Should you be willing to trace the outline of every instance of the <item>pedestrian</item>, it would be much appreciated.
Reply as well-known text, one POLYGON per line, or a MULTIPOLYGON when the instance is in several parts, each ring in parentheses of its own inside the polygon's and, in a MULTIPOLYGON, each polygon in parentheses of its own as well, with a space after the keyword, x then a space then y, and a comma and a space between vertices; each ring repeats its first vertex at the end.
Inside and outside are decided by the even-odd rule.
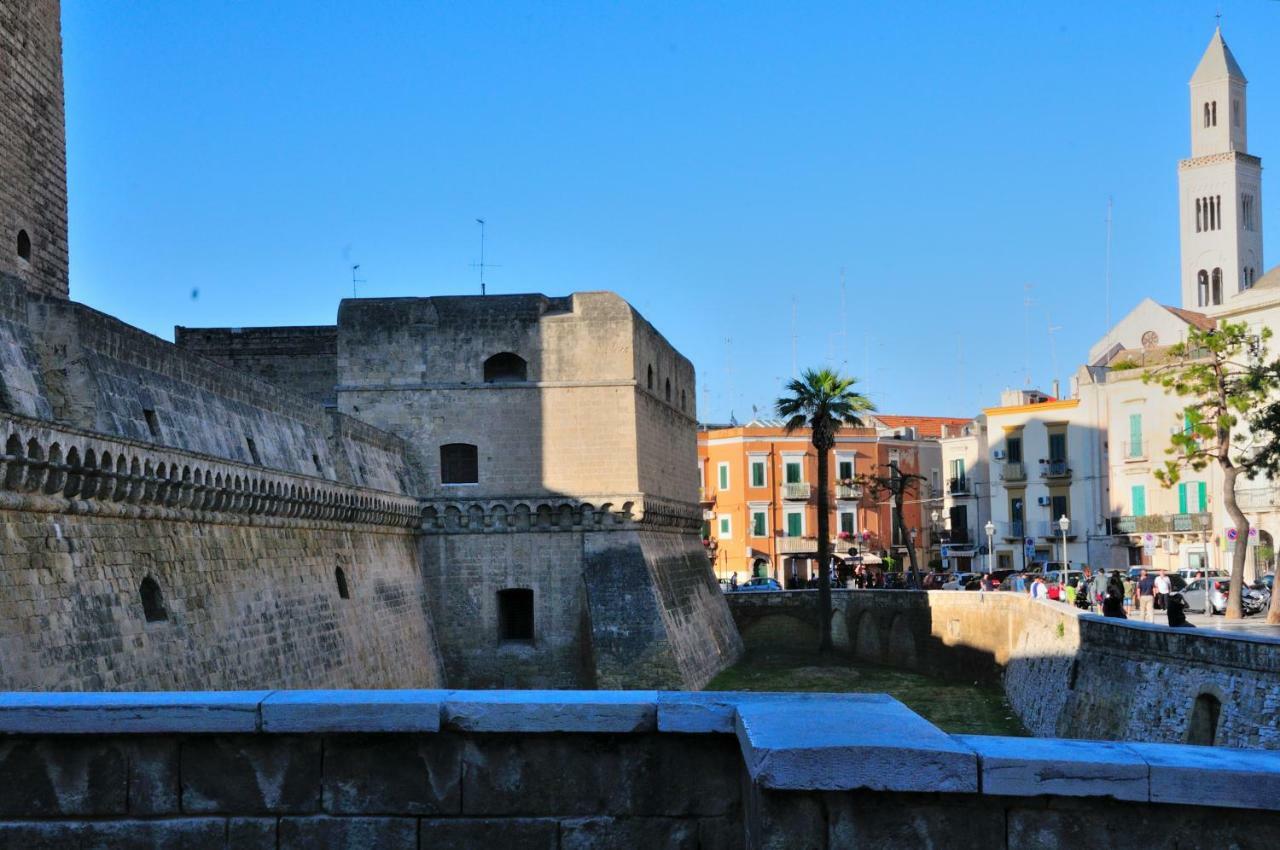
POLYGON ((1166 570, 1161 570, 1159 575, 1154 579, 1155 593, 1154 606, 1156 610, 1166 610, 1168 597, 1172 589, 1172 584, 1166 570))
POLYGON ((1031 599, 1042 599, 1047 598, 1047 588, 1042 577, 1037 576, 1032 583, 1031 590, 1031 599))
POLYGON ((730 581, 730 590, 737 590, 738 586, 738 579, 736 571, 732 573, 730 581))
POLYGON ((988 592, 993 589, 992 580, 989 573, 984 573, 981 578, 980 583, 980 592, 988 592))
POLYGON ((1154 623, 1154 607, 1155 577, 1148 575, 1147 570, 1141 569, 1137 582, 1137 589, 1140 615, 1143 622, 1154 623))
POLYGON ((1048 584, 1047 591, 1047 598, 1054 601, 1059 601, 1061 597, 1061 589, 1059 583, 1056 581, 1052 581, 1048 584))
POLYGON ((1077 583, 1075 578, 1069 580, 1062 592, 1065 602, 1069 605, 1075 606, 1077 597, 1077 583))
POLYGON ((1102 606, 1102 616, 1123 619, 1127 619, 1123 603, 1123 585, 1118 579, 1108 585, 1102 606))
POLYGON ((1135 609, 1137 602, 1135 594, 1136 590, 1136 582, 1127 573, 1122 580, 1126 610, 1131 612, 1135 609))
POLYGON ((1105 569, 1099 569, 1095 574, 1092 587, 1090 588, 1091 600, 1095 610, 1100 609, 1104 600, 1108 586, 1108 578, 1105 569))
POLYGON ((1185 615, 1187 604, 1181 593, 1177 592, 1171 592, 1167 600, 1166 609, 1169 626, 1173 628, 1194 628, 1194 625, 1188 622, 1185 615))

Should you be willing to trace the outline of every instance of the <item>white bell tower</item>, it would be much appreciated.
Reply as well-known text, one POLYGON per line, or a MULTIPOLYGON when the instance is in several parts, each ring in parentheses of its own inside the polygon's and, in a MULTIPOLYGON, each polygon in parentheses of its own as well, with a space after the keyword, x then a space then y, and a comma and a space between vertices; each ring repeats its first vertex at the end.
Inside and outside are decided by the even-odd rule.
POLYGON ((1261 218, 1261 159, 1247 153, 1247 80, 1219 31, 1215 32, 1190 81, 1191 119, 1191 158, 1179 162, 1180 229, 1182 281, 1182 306, 1210 314, 1227 309, 1233 296, 1250 288, 1263 269, 1261 218))

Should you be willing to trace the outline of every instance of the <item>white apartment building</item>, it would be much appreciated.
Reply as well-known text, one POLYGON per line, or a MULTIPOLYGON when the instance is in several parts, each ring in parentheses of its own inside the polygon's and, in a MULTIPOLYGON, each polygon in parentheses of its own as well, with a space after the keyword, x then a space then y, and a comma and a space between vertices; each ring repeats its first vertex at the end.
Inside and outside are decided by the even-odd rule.
POLYGON ((991 516, 990 465, 986 440, 986 417, 981 415, 959 428, 944 427, 940 443, 943 472, 941 513, 935 531, 941 542, 939 554, 945 570, 957 573, 986 570, 988 552, 983 529, 991 516))

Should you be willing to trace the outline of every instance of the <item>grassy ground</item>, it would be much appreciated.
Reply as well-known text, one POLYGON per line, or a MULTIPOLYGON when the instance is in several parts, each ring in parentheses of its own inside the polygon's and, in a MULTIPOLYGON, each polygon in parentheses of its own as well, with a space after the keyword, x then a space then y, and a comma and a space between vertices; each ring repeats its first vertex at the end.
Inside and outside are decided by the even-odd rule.
POLYGON ((753 647, 736 666, 722 672, 705 689, 715 691, 873 692, 890 694, 948 733, 958 733, 1025 736, 1029 734, 1017 718, 998 686, 944 681, 920 674, 869 664, 838 653, 825 660, 815 654, 776 649, 768 650, 753 647))

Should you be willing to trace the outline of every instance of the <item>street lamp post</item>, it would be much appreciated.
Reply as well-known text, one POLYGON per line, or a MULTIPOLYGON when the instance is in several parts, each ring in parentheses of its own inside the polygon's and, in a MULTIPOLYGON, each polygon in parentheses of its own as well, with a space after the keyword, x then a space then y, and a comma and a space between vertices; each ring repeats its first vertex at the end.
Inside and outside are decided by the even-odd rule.
POLYGON ((1065 514, 1060 517, 1057 523, 1062 535, 1062 562, 1064 571, 1068 568, 1067 561, 1067 547, 1066 536, 1070 526, 1070 521, 1065 514))
MULTIPOLYGON (((939 531, 940 512, 935 508, 931 513, 933 533, 935 540, 940 539, 941 535, 939 531)), ((942 558, 942 549, 939 544, 939 557, 943 564, 943 569, 946 570, 946 560, 942 558)))
POLYGON ((993 521, 988 520, 984 528, 988 540, 987 567, 987 572, 989 575, 992 571, 993 545, 993 539, 996 529, 993 521))

